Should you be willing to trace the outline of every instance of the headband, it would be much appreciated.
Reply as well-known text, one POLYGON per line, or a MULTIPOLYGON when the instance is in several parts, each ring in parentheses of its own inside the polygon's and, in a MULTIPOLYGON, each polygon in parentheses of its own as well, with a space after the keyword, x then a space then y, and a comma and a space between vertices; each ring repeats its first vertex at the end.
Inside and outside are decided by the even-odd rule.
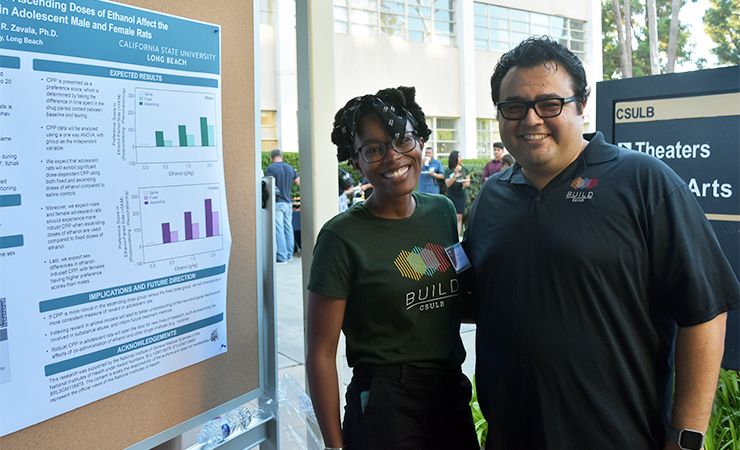
POLYGON ((386 104, 382 99, 375 95, 366 95, 361 97, 356 97, 348 102, 345 107, 337 126, 341 130, 342 136, 342 145, 338 149, 338 159, 342 161, 351 157, 354 153, 353 146, 356 133, 356 128, 360 110, 363 103, 371 105, 373 109, 379 116, 386 129, 393 139, 399 139, 406 133, 406 123, 408 119, 416 129, 417 123, 413 117, 405 108, 401 107, 400 115, 395 106, 386 104), (343 154, 347 156, 344 159, 343 154))

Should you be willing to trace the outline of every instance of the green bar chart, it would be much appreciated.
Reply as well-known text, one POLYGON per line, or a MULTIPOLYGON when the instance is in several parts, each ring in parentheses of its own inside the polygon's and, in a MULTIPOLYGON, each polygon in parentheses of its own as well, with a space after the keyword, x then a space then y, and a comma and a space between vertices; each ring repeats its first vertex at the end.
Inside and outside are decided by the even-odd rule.
POLYGON ((213 94, 199 92, 177 91, 136 88, 135 112, 136 132, 136 162, 140 164, 188 162, 209 162, 218 160, 218 147, 215 139, 216 125, 216 102, 213 94))

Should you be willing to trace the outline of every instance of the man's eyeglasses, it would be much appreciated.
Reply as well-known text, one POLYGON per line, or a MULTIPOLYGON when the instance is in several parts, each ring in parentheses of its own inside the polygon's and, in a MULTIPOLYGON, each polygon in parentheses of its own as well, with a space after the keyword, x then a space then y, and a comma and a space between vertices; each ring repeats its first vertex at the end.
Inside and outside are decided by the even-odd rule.
POLYGON ((359 152, 365 161, 369 163, 377 162, 383 159, 386 155, 388 146, 392 147, 397 153, 402 154, 407 153, 415 148, 417 143, 417 134, 414 130, 410 132, 406 132, 402 138, 394 139, 385 143, 373 143, 365 145, 357 149, 355 153, 359 152))
POLYGON ((530 108, 533 108, 536 114, 543 119, 556 117, 561 114, 564 105, 576 100, 577 96, 573 96, 566 98, 549 98, 541 100, 529 101, 524 102, 518 101, 502 101, 497 103, 497 109, 504 118, 508 120, 520 120, 526 116, 530 108))

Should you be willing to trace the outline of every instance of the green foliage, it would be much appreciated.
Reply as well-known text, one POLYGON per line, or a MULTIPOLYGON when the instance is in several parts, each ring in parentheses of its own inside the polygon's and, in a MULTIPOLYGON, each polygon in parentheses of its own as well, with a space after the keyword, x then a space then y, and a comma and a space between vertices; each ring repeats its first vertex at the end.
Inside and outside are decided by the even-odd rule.
POLYGON ((481 448, 485 447, 488 429, 488 424, 482 413, 481 409, 478 402, 476 383, 475 376, 474 376, 471 383, 472 385, 472 394, 470 404, 477 437, 481 448))
MULTIPOLYGON (((490 160, 487 159, 465 159, 463 163, 471 172, 471 183, 470 188, 466 189, 467 197, 467 205, 463 220, 464 227, 467 225, 467 218, 469 210, 482 184, 482 175, 485 164, 490 160)), ((300 177, 299 162, 299 153, 284 153, 283 161, 293 166, 298 172, 300 177)), ((361 175, 349 164, 345 162, 337 165, 352 175, 355 186, 360 181, 361 175)), ((262 170, 264 171, 271 162, 269 156, 269 152, 262 152, 262 170)), ((291 190, 291 194, 292 198, 300 197, 300 189, 293 183, 291 190)), ((447 159, 441 160, 443 167, 447 167, 447 159)), ((446 188, 444 186, 439 189, 443 195, 446 188)))
MULTIPOLYGON (((469 211, 482 185, 482 177, 485 164, 491 159, 464 159, 463 165, 470 170, 471 180, 470 187, 465 189, 466 195, 466 206, 463 218, 463 227, 467 227, 467 222, 469 211)), ((448 164, 448 159, 439 159, 443 166, 443 167, 447 168, 448 164)), ((446 191, 446 186, 442 186, 440 189, 440 193, 444 195, 446 191)))
POLYGON ((354 181, 354 185, 356 186, 360 181, 361 180, 361 176, 358 171, 353 168, 348 162, 344 162, 340 164, 339 163, 339 168, 341 168, 349 173, 352 177, 354 181))
MULTIPOLYGON (((630 6, 632 18, 632 49, 633 77, 650 75, 649 36, 645 1, 631 0, 630 6), (638 19, 642 19, 644 23, 637 22, 638 19)), ((618 40, 611 0, 602 0, 602 20, 603 76, 604 80, 608 80, 621 78, 620 60, 618 40)), ((672 10, 672 0, 656 0, 659 50, 663 55, 667 51, 672 10)), ((681 24, 679 12, 679 23, 676 59, 676 65, 691 61, 694 45, 688 42, 690 35, 687 26, 681 24)), ((661 71, 665 72, 667 60, 661 60, 661 71)), ((704 60, 693 62, 701 69, 704 60)), ((685 5, 688 0, 681 0, 681 6, 685 5)))
POLYGON ((736 65, 740 64, 740 0, 710 0, 710 7, 705 13, 703 17, 703 21, 706 33, 718 46, 710 50, 717 57, 720 62, 725 64, 736 65))
POLYGON ((736 371, 721 369, 713 408, 706 436, 705 450, 740 450, 740 375, 736 371))

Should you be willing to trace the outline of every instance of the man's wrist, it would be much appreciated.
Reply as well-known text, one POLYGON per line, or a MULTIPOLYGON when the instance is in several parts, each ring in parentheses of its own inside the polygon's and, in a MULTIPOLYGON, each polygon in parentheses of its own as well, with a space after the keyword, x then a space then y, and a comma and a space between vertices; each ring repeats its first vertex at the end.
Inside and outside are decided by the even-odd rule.
POLYGON ((680 430, 670 427, 668 435, 668 441, 677 444, 679 448, 687 450, 698 450, 704 448, 705 438, 705 434, 700 431, 687 428, 680 430))

